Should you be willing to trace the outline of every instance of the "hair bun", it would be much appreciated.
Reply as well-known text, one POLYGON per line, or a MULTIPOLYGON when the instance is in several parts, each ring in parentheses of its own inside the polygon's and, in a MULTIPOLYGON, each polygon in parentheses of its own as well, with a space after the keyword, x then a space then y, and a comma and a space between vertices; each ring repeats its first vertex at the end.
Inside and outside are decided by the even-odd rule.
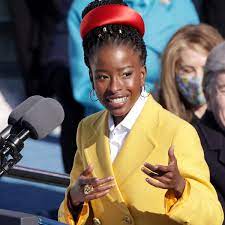
POLYGON ((83 19, 85 15, 93 9, 98 7, 100 6, 113 4, 126 5, 127 7, 127 4, 122 1, 124 0, 95 0, 91 2, 90 2, 87 7, 83 10, 82 15, 82 19, 83 19))

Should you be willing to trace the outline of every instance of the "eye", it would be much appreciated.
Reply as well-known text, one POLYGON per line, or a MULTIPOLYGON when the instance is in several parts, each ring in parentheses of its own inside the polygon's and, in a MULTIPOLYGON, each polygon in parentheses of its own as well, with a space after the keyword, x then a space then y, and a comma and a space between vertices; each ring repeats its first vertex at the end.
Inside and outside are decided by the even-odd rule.
POLYGON ((99 74, 95 76, 95 80, 104 80, 109 78, 109 76, 103 74, 99 74))
POLYGON ((132 72, 124 72, 122 76, 125 78, 127 78, 131 76, 132 74, 132 72))
POLYGON ((221 87, 223 88, 219 88, 219 91, 223 94, 225 94, 225 87, 221 87))
POLYGON ((195 69, 192 67, 188 67, 190 66, 186 67, 188 66, 184 67, 181 67, 180 69, 180 73, 181 75, 194 74, 195 73, 195 69))

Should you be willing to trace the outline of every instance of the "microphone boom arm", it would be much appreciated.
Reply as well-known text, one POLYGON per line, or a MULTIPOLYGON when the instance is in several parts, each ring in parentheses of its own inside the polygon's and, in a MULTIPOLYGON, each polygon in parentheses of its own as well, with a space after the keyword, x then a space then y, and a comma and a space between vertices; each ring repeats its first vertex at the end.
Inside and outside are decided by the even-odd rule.
POLYGON ((30 133, 30 131, 25 129, 18 134, 16 135, 11 135, 6 139, 0 141, 2 141, 0 151, 0 176, 1 176, 5 173, 17 163, 21 160, 22 156, 20 153, 24 146, 24 144, 23 142, 29 137, 30 133))

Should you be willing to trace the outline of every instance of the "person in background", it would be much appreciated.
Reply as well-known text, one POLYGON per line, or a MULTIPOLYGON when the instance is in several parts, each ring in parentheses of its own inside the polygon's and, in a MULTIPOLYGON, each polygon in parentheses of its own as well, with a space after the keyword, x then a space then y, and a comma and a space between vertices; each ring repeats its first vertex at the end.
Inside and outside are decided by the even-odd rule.
POLYGON ((68 57, 68 29, 66 19, 72 0, 40 0, 36 1, 30 0, 22 0, 18 1, 10 0, 8 2, 14 24, 18 61, 22 69, 22 73, 24 80, 24 84, 27 97, 36 94, 46 97, 54 97, 58 99, 64 108, 65 114, 65 118, 63 122, 60 137, 60 141, 65 172, 68 173, 71 171, 76 147, 74 137, 76 133, 76 128, 83 115, 83 110, 81 105, 74 100, 72 90, 68 57))
MULTIPOLYGON (((148 28, 146 31, 144 38, 148 53, 146 64, 148 72, 148 75, 146 79, 146 88, 157 94, 159 85, 160 75, 160 63, 161 55, 167 43, 173 34, 180 28, 188 24, 199 24, 199 19, 194 6, 191 0, 125 0, 124 2, 128 4, 132 8, 138 11, 142 16, 148 28)), ((93 96, 92 86, 89 81, 88 71, 83 61, 82 39, 80 38, 79 33, 81 18, 80 13, 91 0, 84 0, 80 1, 74 0, 69 12, 68 20, 69 30, 69 50, 73 92, 75 100, 81 103, 84 108, 86 115, 96 112, 104 108, 99 101, 96 100, 96 96, 93 96)))
POLYGON ((203 70, 208 54, 213 47, 223 41, 222 36, 211 26, 204 24, 197 25, 187 25, 176 32, 169 42, 162 57, 162 69, 160 90, 159 97, 159 101, 163 107, 190 123, 193 119, 201 118, 207 107, 206 101, 202 89, 203 70))
POLYGON ((210 179, 216 190, 220 201, 225 213, 225 184, 224 180, 225 174, 225 41, 217 46, 211 51, 209 55, 204 69, 203 88, 208 106, 207 111, 199 121, 195 121, 193 124, 197 131, 199 135, 204 152, 206 161, 207 161, 210 171, 210 179))
POLYGON ((147 50, 143 38, 145 27, 142 17, 135 11, 120 0, 102 0, 91 2, 82 12, 81 35, 83 40, 84 60, 88 68, 91 82, 97 97, 106 110, 96 113, 82 120, 79 125, 77 135, 77 149, 72 170, 70 175, 71 181, 59 210, 59 221, 72 225, 95 224, 111 225, 124 224, 149 225, 173 225, 178 224, 201 225, 209 224, 221 225, 223 218, 223 213, 215 191, 209 180, 209 173, 198 136, 195 130, 190 124, 162 108, 144 88, 146 75, 146 60, 147 50))

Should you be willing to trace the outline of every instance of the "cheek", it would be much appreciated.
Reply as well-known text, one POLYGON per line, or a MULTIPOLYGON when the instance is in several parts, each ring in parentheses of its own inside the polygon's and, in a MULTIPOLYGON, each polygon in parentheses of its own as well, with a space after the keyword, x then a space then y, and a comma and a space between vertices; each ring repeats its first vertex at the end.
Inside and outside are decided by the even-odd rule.
POLYGON ((216 99, 216 103, 218 108, 221 110, 225 111, 225 96, 217 96, 216 99))
POLYGON ((136 86, 138 90, 139 89, 144 85, 144 79, 142 75, 136 75, 134 78, 129 81, 130 82, 129 85, 132 86, 136 86))
POLYGON ((94 89, 96 93, 96 95, 99 96, 97 97, 101 99, 107 91, 108 87, 108 85, 109 85, 107 81, 94 81, 93 86, 94 84, 94 89))
POLYGON ((225 96, 217 95, 212 99, 211 98, 210 104, 210 108, 214 113, 214 114, 218 115, 222 115, 225 114, 225 96))

